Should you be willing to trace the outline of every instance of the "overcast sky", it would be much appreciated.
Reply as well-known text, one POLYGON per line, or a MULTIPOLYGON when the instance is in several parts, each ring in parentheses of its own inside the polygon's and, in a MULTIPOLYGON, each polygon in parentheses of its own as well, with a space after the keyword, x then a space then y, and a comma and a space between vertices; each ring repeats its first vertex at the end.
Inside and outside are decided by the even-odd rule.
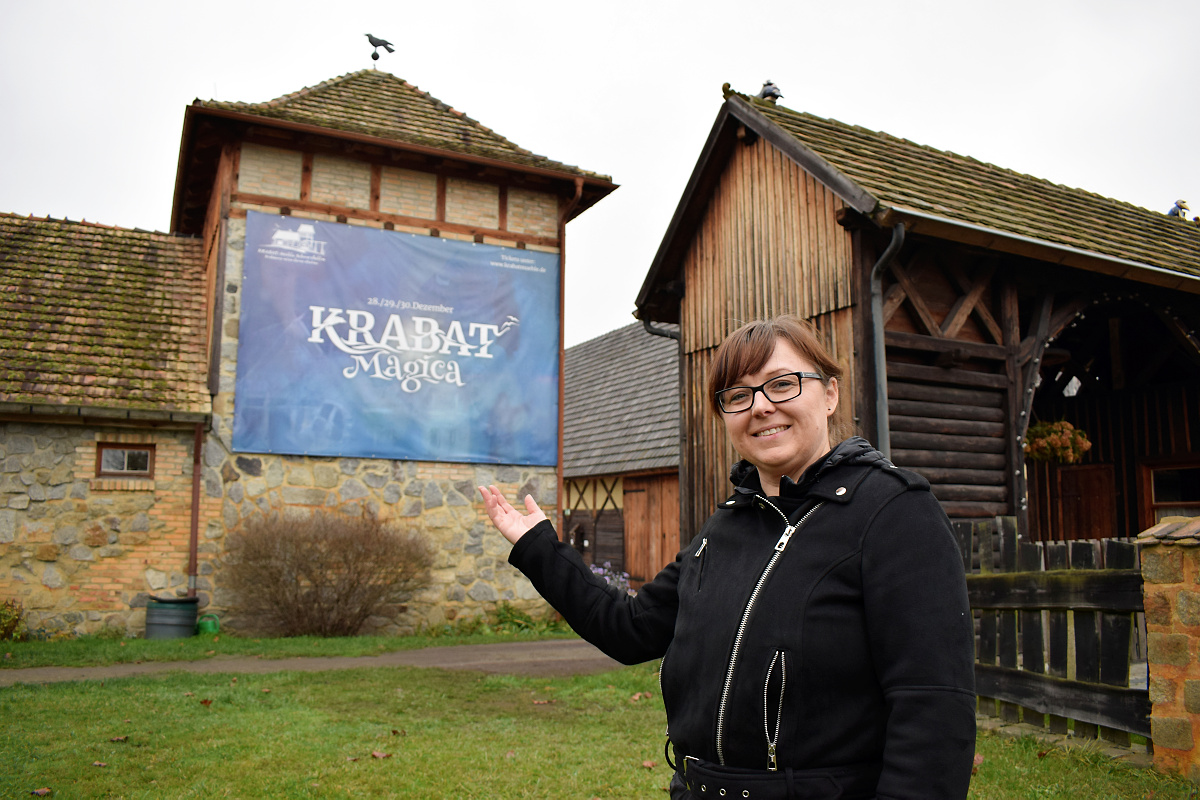
POLYGON ((943 0, 760 3, 735 12, 733 3, 610 0, 585 4, 562 2, 255 2, 0 2, 0 211, 160 230, 168 228, 184 108, 195 98, 258 102, 372 65, 366 31, 397 45, 377 63, 529 150, 610 176, 622 187, 568 226, 566 344, 575 344, 631 322, 634 300, 721 103, 722 82, 753 95, 769 77, 781 88, 788 107, 876 130, 1164 212, 1180 197, 1200 209, 1200 147, 1194 54, 1200 35, 1200 3, 1156 0, 1012 0, 990 3, 943 0))

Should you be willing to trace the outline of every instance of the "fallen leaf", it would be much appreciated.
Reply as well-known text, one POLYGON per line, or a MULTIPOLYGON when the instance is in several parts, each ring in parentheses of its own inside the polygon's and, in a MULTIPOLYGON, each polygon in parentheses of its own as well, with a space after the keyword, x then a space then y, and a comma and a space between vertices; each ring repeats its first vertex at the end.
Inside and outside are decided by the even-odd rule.
POLYGON ((98 761, 94 761, 93 763, 92 761, 92 766, 99 767, 106 767, 108 763, 98 761))
POLYGON ((215 654, 215 650, 208 650, 210 651, 206 651, 206 655, 213 655, 215 654))
POLYGON ((262 691, 264 693, 270 693, 272 689, 268 688, 263 688, 262 691))
POLYGON ((539 700, 536 699, 531 702, 536 705, 542 705, 555 703, 556 701, 551 699, 539 700))
POLYGON ((973 761, 973 765, 972 769, 971 774, 974 775, 978 774, 980 766, 984 760, 984 756, 980 754, 975 754, 973 761))
POLYGON ((110 738, 110 742, 119 743, 123 743, 128 741, 128 736, 119 736, 110 738))
POLYGON ((359 759, 356 757, 347 757, 346 760, 350 762, 355 762, 359 759))
POLYGON ((516 754, 515 751, 509 750, 505 755, 505 759, 510 759, 515 758, 516 754))
POLYGON ((647 699, 652 697, 652 694, 649 692, 638 692, 631 696, 630 703, 637 702, 642 699, 647 699))
POLYGON ((6 652, 4 656, 5 659, 10 659, 13 657, 12 656, 11 652, 6 652))
POLYGON ((194 693, 192 692, 185 692, 184 695, 185 697, 189 697, 194 696, 194 693))
POLYGON ((238 681, 238 679, 237 677, 233 677, 231 680, 231 685, 235 685, 238 681))
POLYGON ((656 762, 651 760, 645 760, 641 763, 644 768, 651 769, 658 765, 656 762))
POLYGON ((215 642, 219 642, 220 638, 220 636, 218 635, 213 637, 212 641, 215 643, 215 642))
POLYGON ((125 719, 124 722, 125 723, 127 724, 131 722, 131 719, 125 719))
POLYGON ((1039 751, 1037 754, 1037 758, 1041 759, 1045 758, 1049 753, 1049 751, 1039 751))
POLYGON ((31 795, 36 796, 42 797, 47 796, 51 794, 52 790, 48 788, 39 788, 30 792, 31 795))
POLYGON ((124 647, 125 646, 125 642, 121 641, 119 644, 120 647, 124 647))
POLYGON ((391 757, 391 754, 378 751, 372 751, 371 756, 377 759, 383 759, 391 757))
POLYGON ((406 736, 407 734, 406 730, 402 730, 392 729, 391 733, 394 736, 406 736))
POLYGON ((213 701, 210 699, 201 699, 203 700, 199 701, 201 705, 207 706, 211 706, 211 705, 213 701))

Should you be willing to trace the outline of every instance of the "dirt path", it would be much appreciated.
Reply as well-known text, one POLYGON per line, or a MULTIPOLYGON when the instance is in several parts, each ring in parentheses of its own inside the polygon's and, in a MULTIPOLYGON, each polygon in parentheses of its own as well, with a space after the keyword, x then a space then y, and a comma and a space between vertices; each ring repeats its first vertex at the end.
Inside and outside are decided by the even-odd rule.
POLYGON ((310 672, 343 669, 400 666, 430 667, 506 674, 552 676, 592 673, 614 669, 622 666, 583 640, 551 640, 547 641, 437 647, 358 657, 297 657, 284 659, 226 656, 197 661, 151 662, 120 664, 101 667, 48 667, 0 670, 0 688, 20 683, 37 684, 70 681, 100 680, 175 671, 198 673, 266 673, 282 671, 299 671, 310 672))

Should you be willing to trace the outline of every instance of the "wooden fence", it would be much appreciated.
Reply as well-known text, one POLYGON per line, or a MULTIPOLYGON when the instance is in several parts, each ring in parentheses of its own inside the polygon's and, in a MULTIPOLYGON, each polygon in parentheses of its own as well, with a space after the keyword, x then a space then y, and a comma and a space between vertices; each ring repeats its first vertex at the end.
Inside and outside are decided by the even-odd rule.
POLYGON ((1018 540, 1015 518, 998 516, 994 520, 954 522, 966 569, 970 603, 976 619, 976 680, 980 711, 1008 722, 1024 722, 1055 733, 1107 740, 1129 746, 1131 733, 1150 739, 1150 701, 1146 682, 1145 635, 1141 576, 1136 543, 1113 540, 1033 543, 1018 540))

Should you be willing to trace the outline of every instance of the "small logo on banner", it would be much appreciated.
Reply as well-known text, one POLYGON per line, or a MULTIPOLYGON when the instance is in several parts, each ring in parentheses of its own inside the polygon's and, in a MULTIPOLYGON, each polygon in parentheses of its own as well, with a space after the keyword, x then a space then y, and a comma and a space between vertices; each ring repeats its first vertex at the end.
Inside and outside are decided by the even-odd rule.
POLYGON ((325 262, 325 250, 327 242, 315 239, 315 226, 307 223, 298 225, 295 230, 278 229, 273 232, 269 244, 258 247, 258 253, 268 260, 310 264, 325 262))

